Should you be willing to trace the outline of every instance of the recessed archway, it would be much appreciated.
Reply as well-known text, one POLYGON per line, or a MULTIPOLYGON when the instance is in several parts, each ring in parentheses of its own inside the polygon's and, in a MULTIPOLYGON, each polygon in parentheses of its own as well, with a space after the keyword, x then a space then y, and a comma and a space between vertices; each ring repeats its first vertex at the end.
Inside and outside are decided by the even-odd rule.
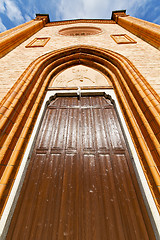
POLYGON ((7 164, 2 173, 2 180, 3 184, 0 195, 2 203, 1 211, 3 211, 6 200, 12 186, 10 179, 15 179, 16 173, 21 161, 36 118, 45 95, 46 89, 54 76, 65 69, 80 64, 93 68, 101 72, 109 78, 112 83, 131 135, 139 156, 152 192, 155 201, 158 207, 159 185, 160 177, 158 171, 159 167, 160 147, 159 149, 160 136, 159 131, 160 123, 158 110, 159 98, 151 87, 147 83, 138 71, 128 59, 121 55, 105 49, 97 48, 90 46, 75 46, 63 49, 45 54, 32 62, 22 75, 3 101, 3 105, 1 109, 4 113, 1 117, 1 133, 0 144, 2 148, 2 153, 0 158, 2 164, 7 164))

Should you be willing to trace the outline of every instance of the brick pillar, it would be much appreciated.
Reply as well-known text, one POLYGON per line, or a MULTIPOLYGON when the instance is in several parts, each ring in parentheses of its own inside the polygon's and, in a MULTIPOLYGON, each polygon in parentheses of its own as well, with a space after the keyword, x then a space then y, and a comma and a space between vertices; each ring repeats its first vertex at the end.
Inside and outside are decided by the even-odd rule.
POLYGON ((19 45, 34 34, 42 28, 43 28, 45 24, 49 22, 49 15, 37 14, 35 19, 23 24, 4 32, 0 34, 0 58, 2 57, 19 45))
POLYGON ((158 49, 160 49, 160 26, 156 24, 152 23, 127 15, 125 10, 121 10, 123 11, 116 11, 112 12, 112 19, 118 24, 124 28, 142 39, 158 49))

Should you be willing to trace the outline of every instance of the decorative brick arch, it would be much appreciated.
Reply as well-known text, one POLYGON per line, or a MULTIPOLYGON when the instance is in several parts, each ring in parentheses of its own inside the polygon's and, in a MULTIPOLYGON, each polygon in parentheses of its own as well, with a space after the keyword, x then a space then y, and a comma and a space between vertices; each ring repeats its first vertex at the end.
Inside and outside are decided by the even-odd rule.
POLYGON ((142 165, 145 174, 153 196, 158 209, 159 203, 160 181, 160 177, 159 173, 160 167, 159 161, 160 157, 160 98, 129 60, 120 54, 105 49, 82 45, 66 48, 51 52, 41 56, 30 64, 3 100, 0 109, 0 145, 1 147, 0 160, 3 167, 1 173, 0 192, 2 212, 8 197, 28 142, 42 102, 51 79, 61 71, 75 65, 81 64, 98 70, 109 77, 112 83, 123 113, 142 165))

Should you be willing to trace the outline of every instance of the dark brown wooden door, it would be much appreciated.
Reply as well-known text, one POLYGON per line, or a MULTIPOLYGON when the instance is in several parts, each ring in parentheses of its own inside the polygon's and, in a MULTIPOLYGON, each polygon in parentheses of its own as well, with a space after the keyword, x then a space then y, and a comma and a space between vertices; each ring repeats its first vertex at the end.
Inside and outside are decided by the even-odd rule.
POLYGON ((83 97, 79 100, 75 97, 64 97, 55 99, 48 107, 39 134, 37 141, 27 172, 26 176, 8 234, 7 239, 20 239, 48 240, 52 239, 85 240, 130 240, 155 239, 136 179, 122 132, 120 128, 114 108, 110 101, 102 97, 83 97))

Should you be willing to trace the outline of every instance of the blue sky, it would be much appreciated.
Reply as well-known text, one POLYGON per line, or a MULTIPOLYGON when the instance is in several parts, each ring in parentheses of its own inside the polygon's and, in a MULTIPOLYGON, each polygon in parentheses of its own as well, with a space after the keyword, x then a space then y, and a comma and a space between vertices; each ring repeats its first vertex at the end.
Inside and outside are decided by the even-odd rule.
POLYGON ((2 32, 32 19, 35 18, 35 13, 45 13, 49 14, 51 22, 52 21, 81 18, 106 19, 110 19, 112 11, 126 9, 128 14, 132 16, 136 17, 155 23, 160 24, 160 0, 0 0, 0 32, 2 32))

